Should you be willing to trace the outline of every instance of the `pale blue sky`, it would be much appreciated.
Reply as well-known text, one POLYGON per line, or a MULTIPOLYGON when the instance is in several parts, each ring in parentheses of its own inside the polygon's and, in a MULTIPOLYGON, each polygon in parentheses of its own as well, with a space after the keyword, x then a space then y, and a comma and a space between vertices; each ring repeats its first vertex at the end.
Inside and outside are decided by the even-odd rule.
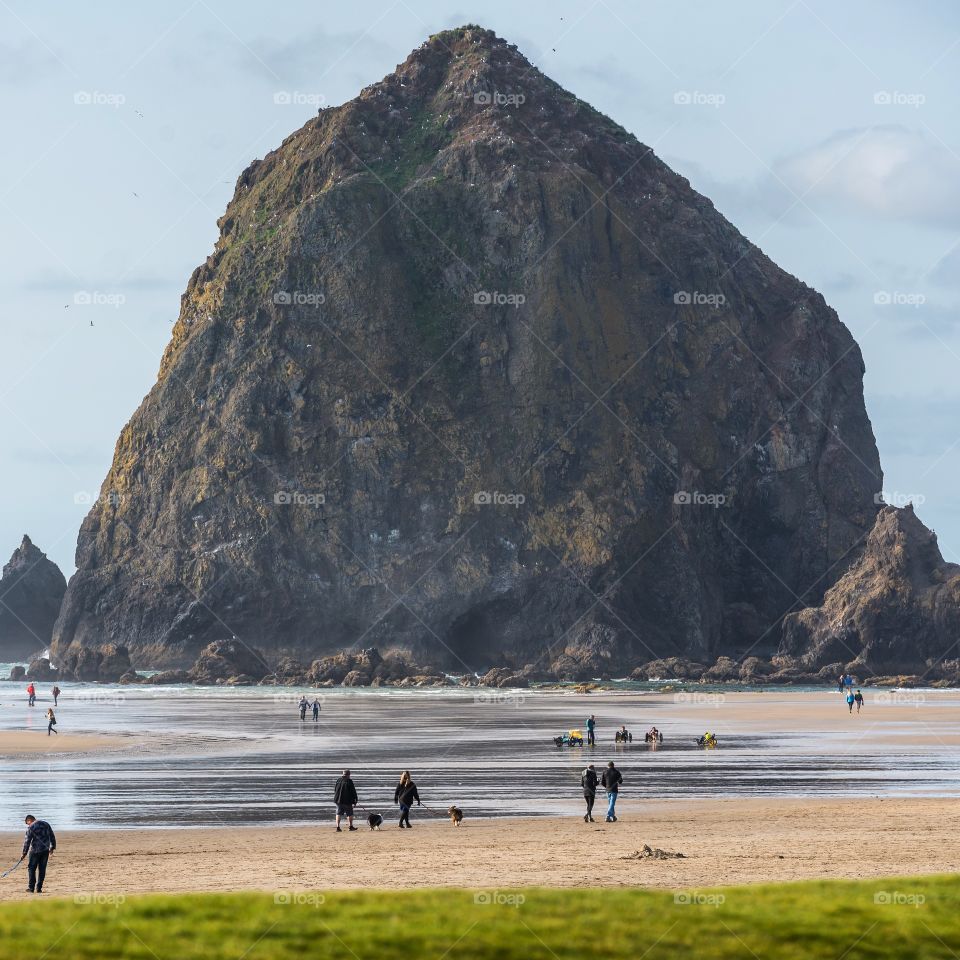
POLYGON ((785 268, 820 290, 857 337, 865 355, 867 399, 891 496, 924 498, 917 511, 938 533, 946 557, 960 562, 960 506, 952 488, 960 463, 960 128, 955 102, 960 70, 960 6, 946 2, 750 0, 725 4, 600 0, 331 2, 192 0, 150 4, 0 1, 0 88, 5 134, 0 160, 0 451, 0 555, 5 559, 26 531, 70 574, 85 492, 97 495, 120 430, 152 383, 189 274, 210 253, 220 216, 241 170, 316 113, 316 103, 338 104, 387 73, 431 32, 475 21, 511 40, 541 69, 629 129, 709 197, 749 237, 785 268))

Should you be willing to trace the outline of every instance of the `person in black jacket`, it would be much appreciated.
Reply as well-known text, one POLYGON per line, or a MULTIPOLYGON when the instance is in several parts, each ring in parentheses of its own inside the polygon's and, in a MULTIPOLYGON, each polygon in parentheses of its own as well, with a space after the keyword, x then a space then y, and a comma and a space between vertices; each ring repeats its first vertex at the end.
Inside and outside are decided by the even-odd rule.
POLYGON ((336 831, 341 833, 341 817, 347 817, 349 830, 354 832, 357 828, 353 824, 353 806, 359 802, 356 787, 351 778, 350 770, 345 769, 335 783, 334 798, 337 807, 336 820, 336 831))
POLYGON ((608 802, 608 806, 606 822, 616 822, 615 806, 617 801, 619 787, 623 781, 620 771, 616 769, 614 762, 611 760, 601 779, 601 783, 607 792, 608 802))
POLYGON ((596 790, 599 779, 592 763, 582 772, 581 781, 586 807, 586 812, 584 815, 584 822, 594 822, 592 815, 592 810, 594 805, 596 790))
POLYGON ((25 818, 26 830, 23 844, 21 860, 29 854, 28 867, 28 893, 42 893, 49 857, 57 848, 56 838, 52 828, 45 820, 39 820, 28 814, 25 818))
POLYGON ((409 813, 414 800, 419 807, 421 803, 416 785, 412 780, 409 771, 403 771, 395 791, 394 802, 400 805, 400 815, 399 828, 412 827, 409 818, 409 813))

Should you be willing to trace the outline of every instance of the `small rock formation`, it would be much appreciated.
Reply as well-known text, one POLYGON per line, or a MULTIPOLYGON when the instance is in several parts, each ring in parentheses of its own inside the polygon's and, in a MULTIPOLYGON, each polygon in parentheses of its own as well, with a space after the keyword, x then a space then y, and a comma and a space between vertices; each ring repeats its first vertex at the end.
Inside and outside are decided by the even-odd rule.
POLYGON ((273 672, 277 683, 289 685, 298 685, 303 683, 307 672, 305 667, 299 660, 289 657, 283 657, 275 666, 273 672))
POLYGON ((842 670, 859 675, 939 675, 946 669, 945 658, 956 659, 960 628, 960 566, 943 561, 935 535, 916 516, 911 504, 903 508, 885 506, 879 511, 861 557, 826 594, 822 605, 795 612, 785 619, 779 661, 813 672, 827 664, 834 677, 842 670))
POLYGON ((271 672, 266 660, 261 652, 236 639, 214 641, 204 648, 189 673, 190 681, 199 684, 231 683, 233 685, 245 685, 255 683, 261 680, 271 672))
POLYGON ((126 646, 112 643, 106 643, 96 646, 85 646, 73 645, 58 657, 58 669, 60 678, 86 682, 116 682, 131 669, 130 655, 126 646))
POLYGON ((720 656, 714 665, 705 671, 702 676, 703 680, 709 682, 721 682, 739 679, 740 675, 740 665, 732 658, 725 656, 720 656))
POLYGON ((410 675, 410 669, 403 660, 394 655, 387 662, 383 659, 377 648, 373 647, 356 653, 345 652, 313 661, 307 675, 308 681, 316 685, 337 684, 348 686, 370 686, 376 678, 383 680, 396 680, 410 675))
POLYGON ((182 670, 167 671, 159 672, 143 680, 144 683, 154 685, 172 685, 189 684, 194 682, 190 672, 182 670))
POLYGON ((754 656, 745 658, 740 664, 738 677, 741 682, 746 683, 752 683, 759 682, 767 678, 776 673, 776 668, 770 661, 754 656))
POLYGON ((26 671, 26 677, 28 680, 49 682, 57 680, 60 676, 59 670, 52 666, 48 658, 43 657, 32 660, 26 671))
POLYGON ((681 859, 685 858, 684 853, 666 851, 660 848, 653 848, 645 844, 641 850, 637 850, 630 854, 620 857, 623 860, 638 860, 653 859, 658 860, 681 859))
POLYGON ((25 534, 22 543, 5 566, 0 581, 0 660, 17 660, 44 651, 50 646, 53 630, 67 586, 64 576, 56 565, 25 534))
POLYGON ((529 681, 526 676, 510 668, 504 667, 498 667, 490 670, 479 680, 479 685, 484 687, 503 688, 529 688, 529 681))
POLYGON ((14 665, 11 670, 9 678, 10 681, 18 681, 23 680, 26 676, 26 668, 20 665, 14 665))
POLYGON ((630 678, 637 681, 674 679, 687 680, 699 680, 708 669, 702 664, 680 657, 673 657, 651 661, 633 671, 630 678))
POLYGON ((389 685, 398 683, 411 676, 422 675, 428 672, 423 668, 410 662, 407 658, 397 653, 388 653, 374 670, 373 675, 373 683, 377 685, 389 685))

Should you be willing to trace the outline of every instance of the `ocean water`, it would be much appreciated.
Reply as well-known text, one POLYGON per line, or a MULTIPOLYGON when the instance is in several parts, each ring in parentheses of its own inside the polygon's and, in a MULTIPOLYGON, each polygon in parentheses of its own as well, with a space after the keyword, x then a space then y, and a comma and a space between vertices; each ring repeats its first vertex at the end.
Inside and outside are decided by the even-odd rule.
MULTIPOLYGON (((333 782, 343 767, 351 767, 364 808, 391 816, 393 788, 402 769, 411 770, 426 807, 413 816, 442 816, 453 802, 473 816, 573 814, 581 811, 580 772, 587 762, 615 761, 625 777, 623 800, 757 796, 960 795, 960 752, 921 746, 889 747, 867 737, 851 748, 843 732, 812 737, 783 731, 724 733, 722 710, 716 714, 721 747, 703 751, 694 741, 703 730, 644 693, 578 695, 543 691, 340 689, 305 692, 322 700, 320 722, 300 722, 296 705, 301 691, 295 688, 127 687, 63 683, 58 716, 60 732, 98 732, 129 738, 130 744, 96 754, 21 756, 0 760, 0 824, 18 825, 28 809, 55 820, 61 828, 96 828, 311 823, 331 818, 333 782), (599 735, 596 748, 556 748, 551 739, 566 729, 582 727, 587 711, 597 714, 599 735), (655 749, 642 742, 642 732, 653 723, 661 728, 666 740, 655 749), (624 722, 637 738, 632 744, 614 745, 613 731, 624 722)), ((40 703, 29 709, 21 684, 0 683, 0 729, 32 729, 44 737, 49 685, 40 684, 40 703)))

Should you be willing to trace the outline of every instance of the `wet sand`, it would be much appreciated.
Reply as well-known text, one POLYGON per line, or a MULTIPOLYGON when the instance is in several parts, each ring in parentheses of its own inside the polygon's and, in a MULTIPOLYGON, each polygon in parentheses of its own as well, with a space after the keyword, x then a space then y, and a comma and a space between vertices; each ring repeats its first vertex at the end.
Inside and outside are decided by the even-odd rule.
POLYGON ((846 749, 871 745, 878 739, 890 747, 907 746, 955 747, 960 744, 960 715, 957 710, 957 691, 863 689, 865 703, 860 713, 850 713, 841 694, 836 691, 812 692, 793 691, 788 688, 771 688, 747 692, 719 693, 699 693, 695 690, 654 696, 649 699, 663 703, 666 719, 681 716, 723 736, 729 733, 795 736, 799 734, 841 736, 847 741, 846 749))
MULTIPOLYGON (((620 803, 618 824, 586 824, 579 818, 518 818, 465 821, 461 829, 414 809, 414 830, 399 830, 393 821, 374 833, 362 822, 360 832, 335 834, 330 819, 314 828, 291 827, 62 832, 45 889, 52 896, 259 889, 277 891, 370 887, 445 886, 475 887, 620 885, 695 887, 822 878, 871 878, 955 871, 960 860, 960 807, 951 799, 732 800, 655 803, 625 798, 620 803), (646 844, 686 855, 682 860, 623 859, 646 844)), ((24 898, 23 867, 0 884, 0 900, 24 898)), ((11 863, 19 853, 19 834, 2 834, 0 844, 11 863)))
POLYGON ((26 809, 51 820, 60 830, 309 826, 328 815, 333 781, 344 766, 354 769, 362 800, 381 812, 388 810, 400 769, 412 769, 426 803, 444 810, 452 801, 467 810, 472 822, 484 817, 571 816, 579 809, 579 774, 588 762, 603 763, 612 758, 623 768, 632 802, 793 798, 809 800, 960 797, 960 691, 867 690, 863 713, 850 715, 837 691, 776 689, 736 692, 692 686, 668 692, 636 689, 579 695, 571 691, 487 690, 390 691, 349 688, 319 691, 323 706, 318 722, 298 720, 299 690, 288 688, 127 688, 65 685, 58 713, 64 733, 48 739, 41 715, 20 701, 0 704, 0 743, 9 742, 10 752, 1 751, 0 827, 19 824, 26 809), (597 747, 556 748, 552 739, 563 730, 581 726, 589 713, 597 714, 597 747), (694 740, 707 729, 719 734, 718 750, 699 750, 694 740), (655 722, 666 738, 655 749, 643 742, 642 732, 655 722), (623 722, 636 734, 632 744, 614 745, 612 732, 623 722))
POLYGON ((45 727, 41 730, 24 730, 0 731, 0 757, 57 754, 93 753, 125 747, 135 746, 135 742, 129 738, 97 734, 75 734, 71 733, 47 735, 45 727))

